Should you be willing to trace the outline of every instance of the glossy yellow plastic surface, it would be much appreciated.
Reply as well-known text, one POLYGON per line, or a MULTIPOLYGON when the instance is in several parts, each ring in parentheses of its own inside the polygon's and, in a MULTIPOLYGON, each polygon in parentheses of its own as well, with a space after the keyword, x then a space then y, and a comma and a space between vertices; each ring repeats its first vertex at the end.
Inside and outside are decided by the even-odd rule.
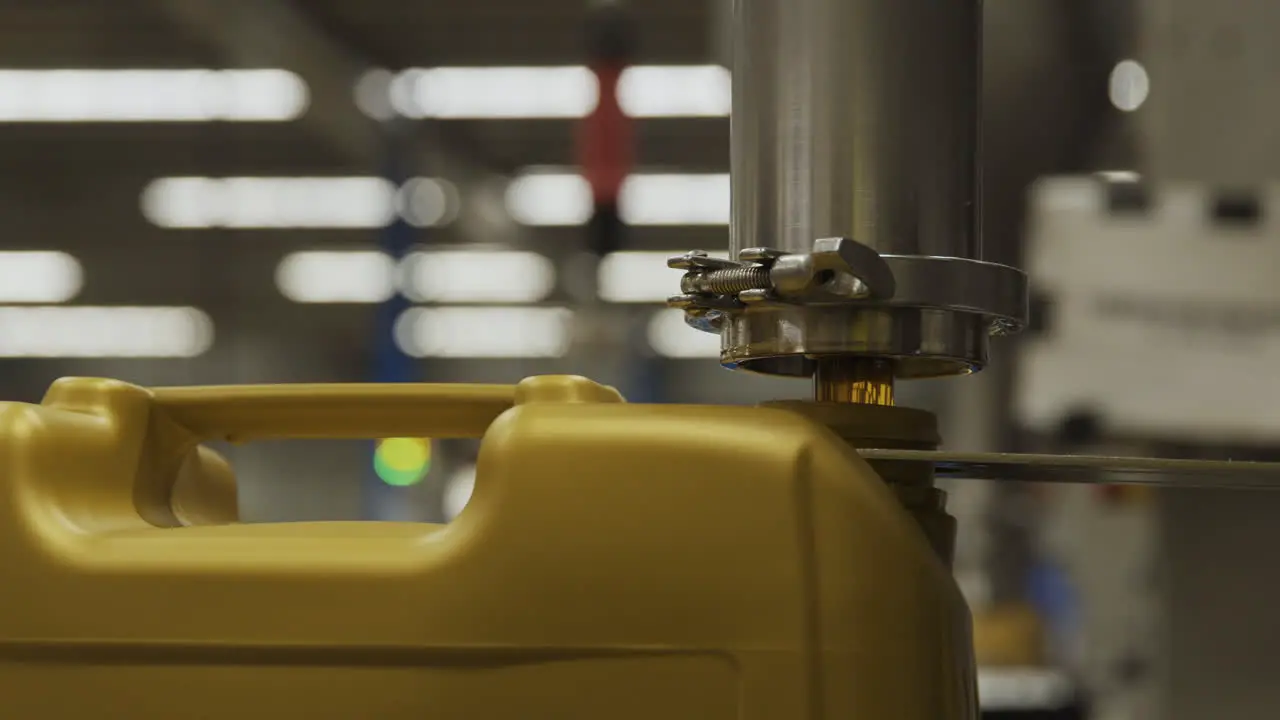
POLYGON ((574 377, 540 377, 512 386, 422 385, 333 385, 147 389, 107 380, 71 379, 57 382, 41 405, 0 403, 0 718, 400 719, 715 720, 971 720, 976 717, 969 617, 959 592, 917 527, 866 463, 828 430, 788 411, 754 408, 624 404, 614 390, 574 377), (197 444, 212 439, 483 435, 476 488, 469 507, 450 526, 357 522, 237 524, 233 474, 222 458, 197 444))

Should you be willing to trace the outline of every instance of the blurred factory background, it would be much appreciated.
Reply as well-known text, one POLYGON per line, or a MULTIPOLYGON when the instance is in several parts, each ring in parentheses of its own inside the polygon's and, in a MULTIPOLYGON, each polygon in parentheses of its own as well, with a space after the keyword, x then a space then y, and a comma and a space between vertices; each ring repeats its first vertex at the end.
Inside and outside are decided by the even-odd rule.
MULTIPOLYGON (((718 340, 693 330, 662 304, 679 280, 664 258, 691 248, 727 249, 730 75, 725 29, 730 0, 634 0, 627 25, 599 26, 587 0, 374 0, 358 3, 329 0, 0 0, 0 396, 33 402, 60 375, 110 376, 145 385, 357 381, 512 382, 530 374, 574 372, 617 386, 634 402, 751 403, 806 394, 807 383, 729 373, 717 365, 718 340)), ((1175 186, 1141 182, 1150 167, 1177 178, 1180 157, 1213 150, 1171 148, 1148 118, 1161 109, 1191 123, 1214 107, 1185 97, 1267 85, 1278 70, 1264 33, 1280 19, 1262 5, 1234 0, 1251 14, 1195 16, 1182 1, 1172 22, 1147 0, 987 0, 984 133, 987 258, 1028 268, 1038 289, 1033 332, 995 346, 992 368, 976 377, 901 387, 900 403, 938 411, 950 449, 1142 452, 1193 457, 1268 457, 1280 439, 1273 357, 1280 229, 1267 213, 1276 158, 1271 146, 1212 155, 1231 171, 1175 186), (1177 69, 1182 101, 1160 93, 1177 69)), ((1268 549, 1280 535, 1280 495, 1210 491, 1151 491, 973 483, 949 488, 962 531, 955 571, 974 609, 984 700, 992 716, 1175 720, 1273 717, 1280 702, 1272 675, 1280 670, 1280 575, 1268 549)), ((225 449, 241 477, 243 513, 250 521, 363 518, 445 521, 464 505, 474 478, 474 445, 394 437, 380 442, 270 443, 225 449)))

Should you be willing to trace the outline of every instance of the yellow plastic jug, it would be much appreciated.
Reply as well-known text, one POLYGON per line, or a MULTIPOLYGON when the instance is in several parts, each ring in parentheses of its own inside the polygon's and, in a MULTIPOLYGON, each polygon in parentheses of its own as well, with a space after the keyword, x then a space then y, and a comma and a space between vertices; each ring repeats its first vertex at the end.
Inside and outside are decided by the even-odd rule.
POLYGON ((850 447, 824 426, 785 409, 626 404, 615 391, 578 377, 529 378, 518 385, 301 385, 147 389, 109 380, 68 378, 55 384, 40 405, 0 403, 0 718, 391 719, 724 720, 971 720, 977 717, 969 615, 948 570, 890 489, 850 447), (452 524, 334 522, 239 525, 231 469, 201 441, 392 436, 483 437, 473 500, 452 524))

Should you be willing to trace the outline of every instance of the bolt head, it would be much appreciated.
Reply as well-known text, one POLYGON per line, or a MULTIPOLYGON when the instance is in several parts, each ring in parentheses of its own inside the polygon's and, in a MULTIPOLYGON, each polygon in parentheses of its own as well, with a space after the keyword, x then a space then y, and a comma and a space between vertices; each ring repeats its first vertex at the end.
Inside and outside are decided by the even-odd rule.
POLYGON ((668 258, 667 263, 668 267, 672 269, 685 270, 690 270, 700 266, 697 261, 710 257, 707 251, 695 250, 679 255, 668 258))
POLYGON ((739 267, 740 263, 720 257, 712 257, 708 252, 698 250, 689 252, 678 256, 668 258, 668 268, 690 271, 711 271, 739 267))
POLYGON ((691 296, 699 294, 699 289, 697 285, 697 281, 701 274, 699 271, 690 271, 681 277, 680 284, 680 290, 682 294, 691 296))
POLYGON ((743 262, 758 263, 769 263, 788 253, 780 249, 765 247, 756 247, 741 250, 738 254, 738 259, 743 262))

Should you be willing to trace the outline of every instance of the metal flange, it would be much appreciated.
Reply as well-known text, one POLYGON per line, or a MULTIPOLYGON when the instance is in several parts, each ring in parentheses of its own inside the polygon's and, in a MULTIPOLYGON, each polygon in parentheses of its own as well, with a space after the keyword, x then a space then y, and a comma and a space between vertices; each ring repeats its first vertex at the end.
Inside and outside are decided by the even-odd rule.
POLYGON ((882 257, 897 281, 898 290, 893 297, 880 304, 885 306, 943 310, 980 315, 989 320, 992 335, 1001 335, 1019 332, 1026 325, 1029 309, 1029 294, 1027 277, 1023 272, 1013 267, 977 260, 947 257, 888 255, 882 257))
MULTIPOLYGON (((1025 273, 1008 266, 965 258, 899 255, 880 255, 870 248, 844 237, 815 240, 813 253, 789 254, 767 248, 743 250, 739 262, 713 257, 701 250, 670 258, 668 266, 687 271, 681 282, 682 294, 669 298, 668 304, 682 309, 727 312, 745 310, 749 306, 786 305, 855 305, 869 308, 900 307, 943 310, 976 314, 990 319, 993 335, 1019 331, 1027 322, 1028 291, 1025 273)), ((697 323, 697 327, 715 332, 719 326, 697 323)))
POLYGON ((849 238, 826 238, 815 241, 811 253, 789 253, 765 247, 742 250, 737 261, 709 257, 705 252, 696 251, 672 258, 668 265, 685 271, 679 295, 668 298, 669 305, 685 310, 686 322, 697 329, 722 335, 721 364, 772 374, 801 376, 811 374, 815 356, 860 355, 895 359, 898 377, 931 377, 968 373, 985 365, 988 336, 1016 333, 1026 325, 1029 301, 1026 275, 1016 268, 967 258, 882 254, 849 238))

